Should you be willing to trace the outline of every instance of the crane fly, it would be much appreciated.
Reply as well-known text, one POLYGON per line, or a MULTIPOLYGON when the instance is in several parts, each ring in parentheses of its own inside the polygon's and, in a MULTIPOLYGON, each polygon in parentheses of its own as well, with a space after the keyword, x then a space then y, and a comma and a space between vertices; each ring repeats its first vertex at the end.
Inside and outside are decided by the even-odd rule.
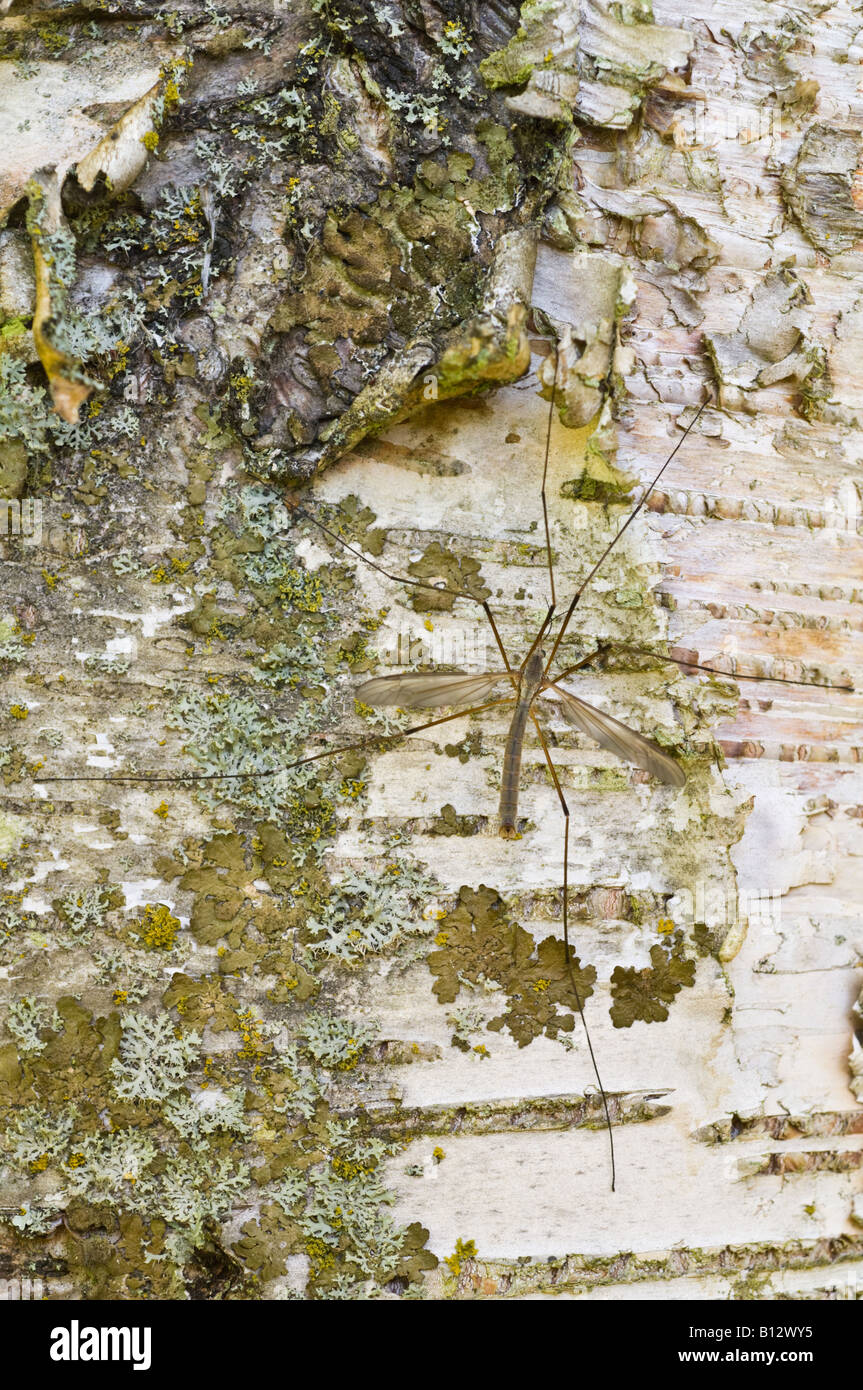
POLYGON ((594 659, 595 652, 552 678, 549 671, 584 590, 647 500, 707 404, 702 404, 643 496, 576 592, 554 641, 550 656, 546 659, 541 643, 552 625, 555 609, 555 591, 546 496, 552 411, 554 407, 558 365, 556 353, 548 421, 542 491, 551 596, 551 603, 539 632, 519 669, 512 667, 488 605, 484 604, 505 668, 475 675, 458 672, 429 672, 397 674, 373 678, 359 685, 355 695, 369 706, 420 709, 458 706, 483 698, 504 682, 511 683, 514 694, 494 704, 516 703, 505 747, 499 808, 499 835, 505 839, 518 839, 517 816, 520 771, 523 743, 529 718, 537 729, 556 788, 558 783, 534 709, 536 699, 547 692, 556 694, 559 711, 566 722, 624 761, 629 761, 671 787, 682 788, 687 780, 681 766, 656 743, 561 687, 560 682, 594 659))
MULTIPOLYGON (((505 839, 520 839, 517 824, 519 781, 523 743, 528 719, 533 717, 533 705, 538 696, 552 690, 557 696, 560 712, 568 723, 623 760, 631 762, 668 785, 680 788, 686 784, 685 774, 678 764, 655 743, 561 687, 558 682, 546 677, 543 648, 535 643, 515 677, 517 693, 511 699, 515 707, 505 747, 499 808, 499 835, 505 839)), ((423 673, 415 675, 392 675, 372 679, 359 686, 356 696, 373 707, 399 706, 409 709, 451 707, 488 694, 497 686, 513 679, 513 672, 505 670, 474 676, 444 673, 423 673)))
MULTIPOLYGON (((425 671, 372 677, 354 690, 357 698, 371 707, 417 710, 450 708, 452 712, 393 733, 376 734, 309 754, 273 768, 235 772, 38 777, 38 783, 76 782, 167 783, 240 781, 271 777, 358 749, 378 748, 416 733, 495 708, 514 706, 504 752, 499 808, 499 836, 508 841, 519 840, 518 817, 519 778, 525 734, 529 722, 535 730, 563 818, 562 928, 565 967, 584 1030, 589 1057, 601 1100, 608 1135, 612 1192, 616 1176, 611 1110, 591 1041, 576 973, 580 964, 570 941, 568 895, 570 810, 537 713, 550 700, 565 722, 620 759, 629 762, 673 789, 682 789, 687 779, 679 763, 655 742, 580 698, 562 684, 613 646, 682 667, 740 679, 768 679, 794 685, 810 685, 814 682, 737 674, 621 643, 600 643, 597 649, 562 671, 554 671, 556 657, 584 592, 649 498, 708 403, 706 399, 691 418, 670 454, 575 592, 553 637, 557 604, 546 493, 552 420, 555 404, 559 362, 557 348, 550 396, 541 497, 544 521, 550 600, 544 619, 520 666, 511 663, 489 602, 466 588, 447 587, 447 593, 480 605, 491 628, 501 663, 495 670, 479 674, 447 671, 425 671), (490 700, 485 699, 507 684, 510 690, 490 700)), ((387 579, 440 596, 441 586, 392 572, 367 555, 298 503, 288 504, 290 511, 387 579)))

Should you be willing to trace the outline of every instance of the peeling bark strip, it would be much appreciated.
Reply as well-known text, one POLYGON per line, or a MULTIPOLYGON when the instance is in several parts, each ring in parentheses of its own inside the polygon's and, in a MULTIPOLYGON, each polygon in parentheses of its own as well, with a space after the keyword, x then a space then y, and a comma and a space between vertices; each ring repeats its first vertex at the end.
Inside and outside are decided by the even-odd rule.
MULTIPOLYGON (((515 1131, 568 1130, 575 1127, 605 1128, 605 1118, 599 1096, 549 1096, 516 1102, 462 1105, 458 1107, 432 1106, 405 1109, 398 1107, 372 1107, 365 1113, 376 1133, 402 1142, 425 1136, 444 1136, 450 1134, 482 1134, 505 1133, 515 1131)), ((671 1107, 660 1104, 655 1094, 612 1095, 608 1099, 614 1125, 640 1123, 668 1113, 671 1107)))
POLYGON ((0 952, 5 994, 0 1066, 3 1272, 39 1272, 47 1297, 75 1299, 521 1297, 611 1289, 663 1297, 820 1297, 862 1269, 860 1175, 860 881, 863 792, 860 767, 861 396, 860 22, 838 7, 815 15, 707 3, 686 20, 672 7, 585 0, 408 0, 88 6, 1 4, 0 504, 42 520, 39 547, 11 524, 0 535, 0 952), (440 666, 435 644, 484 657, 462 590, 490 601, 508 646, 523 655, 545 610, 547 567, 539 492, 552 365, 536 352, 549 328, 559 342, 560 390, 547 489, 557 585, 565 605, 703 399, 712 397, 688 445, 580 605, 571 659, 613 642, 582 691, 687 763, 686 795, 659 794, 557 719, 548 732, 572 813, 570 905, 594 1036, 621 1133, 620 1193, 611 1198, 588 1058, 574 1031, 560 935, 562 860, 556 795, 536 743, 523 753, 525 834, 515 851, 492 833, 505 721, 458 722, 396 746, 388 716, 357 708, 355 690, 403 649, 440 666), (41 777, 161 772, 165 784, 38 783, 41 777), (286 776, 283 764, 344 740, 362 746, 286 776), (440 587, 411 591, 386 573, 440 587), (178 771, 215 779, 176 786, 178 771))
POLYGON ((809 1175, 817 1172, 830 1172, 835 1173, 856 1172, 863 1167, 863 1151, 840 1152, 822 1151, 818 1150, 787 1153, 772 1153, 759 1159, 741 1160, 740 1167, 746 1176, 774 1175, 789 1176, 809 1175))
POLYGON ((759 1287, 770 1298, 769 1277, 784 1271, 814 1269, 831 1270, 838 1279, 843 1263, 863 1257, 863 1238, 847 1236, 830 1241, 798 1241, 779 1246, 762 1243, 693 1250, 682 1248, 656 1255, 641 1256, 626 1252, 612 1258, 572 1255, 563 1260, 540 1263, 524 1262, 520 1268, 510 1268, 502 1261, 469 1261, 460 1273, 453 1297, 471 1297, 478 1293, 519 1298, 536 1292, 584 1292, 592 1288, 689 1278, 702 1279, 718 1274, 734 1289, 736 1285, 750 1296, 759 1296, 759 1287))
POLYGON ((743 1119, 739 1116, 698 1129, 693 1136, 707 1143, 724 1143, 737 1140, 749 1140, 762 1137, 777 1141, 782 1141, 800 1138, 825 1138, 863 1133, 863 1110, 840 1113, 816 1113, 792 1116, 772 1115, 743 1119))

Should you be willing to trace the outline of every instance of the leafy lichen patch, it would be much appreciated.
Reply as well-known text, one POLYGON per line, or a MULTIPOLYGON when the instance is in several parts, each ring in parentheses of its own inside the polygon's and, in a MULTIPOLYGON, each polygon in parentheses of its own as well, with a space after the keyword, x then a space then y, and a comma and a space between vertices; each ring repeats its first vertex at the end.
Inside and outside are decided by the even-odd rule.
MULTIPOLYGON (((477 891, 462 886, 457 907, 440 921, 435 939, 439 949, 428 956, 428 967, 436 979, 433 991, 441 1003, 453 1003, 463 987, 477 987, 486 981, 506 994, 507 1008, 486 1025, 493 1031, 508 1030, 521 1048, 543 1033, 553 1038, 572 1031, 578 1003, 565 959, 563 942, 551 936, 537 944, 529 933, 516 924, 507 921, 505 904, 494 890, 481 886, 477 891)), ((579 995, 583 1003, 592 994, 596 973, 592 966, 582 966, 576 957, 572 963, 579 995)))

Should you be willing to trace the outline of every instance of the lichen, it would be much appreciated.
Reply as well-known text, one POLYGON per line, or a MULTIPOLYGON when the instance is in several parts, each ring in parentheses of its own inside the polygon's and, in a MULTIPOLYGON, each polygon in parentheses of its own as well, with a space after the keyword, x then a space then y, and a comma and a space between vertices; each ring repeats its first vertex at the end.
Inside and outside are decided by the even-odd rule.
MULTIPOLYGON (((254 617, 233 626, 257 661, 239 695, 205 680, 201 689, 166 690, 162 697, 166 722, 182 731, 189 768, 273 773, 237 785, 199 784, 195 792, 205 807, 228 812, 238 828, 186 839, 144 871, 171 885, 171 896, 130 911, 103 868, 94 882, 65 886, 53 900, 55 940, 70 952, 86 942, 91 964, 85 993, 109 1001, 104 1017, 69 998, 24 996, 10 1016, 10 1046, 0 1050, 0 1097, 19 1183, 40 1173, 40 1198, 16 1219, 29 1234, 86 1230, 91 1254, 69 1247, 77 1287, 95 1296, 135 1288, 146 1297, 183 1297, 202 1259, 216 1261, 225 1293, 272 1297, 287 1251, 311 1257, 305 1297, 371 1297, 388 1285, 407 1298, 436 1259, 422 1249, 428 1232, 392 1223, 380 1160, 391 1151, 364 1125, 335 1115, 341 1087, 364 1088, 365 1059, 376 1033, 368 1021, 344 1017, 332 1003, 346 972, 371 952, 415 954, 432 928, 425 914, 433 882, 399 845, 387 849, 380 880, 349 875, 332 885, 320 865, 338 827, 338 807, 362 801, 362 751, 336 759, 321 779, 314 771, 280 774, 291 751, 332 718, 333 698, 320 699, 325 688, 352 690, 352 673, 381 617, 358 612, 349 568, 337 563, 311 574, 293 549, 307 523, 293 520, 274 495, 259 488, 227 487, 215 527, 212 576, 255 598, 254 617), (302 677, 285 681, 292 714, 276 718, 267 707, 276 670, 302 677), (222 1233, 241 1207, 262 1213, 238 1239, 222 1233), (92 1253, 105 1220, 121 1234, 102 1258, 92 1253), (197 966, 186 974, 189 938, 198 944, 197 966)), ((0 915, 0 942, 5 950, 42 950, 37 920, 10 899, 0 915)), ((146 813, 163 841, 176 823, 176 789, 164 785, 162 798, 146 795, 146 813)), ((374 540, 373 514, 348 507, 337 528, 374 540)), ((149 584, 149 572, 121 568, 115 582, 149 584)), ((19 850, 27 826, 11 818, 8 850, 19 850)), ((204 633, 186 628, 194 642, 214 643, 212 609, 204 633)), ((99 819, 118 838, 122 818, 109 809, 99 819)))
POLYGON ((337 884, 319 909, 312 909, 304 928, 309 935, 311 953, 347 962, 359 960, 370 953, 383 953, 408 936, 428 934, 434 928, 425 915, 424 909, 436 886, 433 879, 402 860, 395 859, 376 872, 350 872, 337 884))
MULTIPOLYGON (((506 1009, 486 1024, 491 1031, 508 1030, 521 1048, 543 1033, 551 1039, 572 1031, 578 1004, 564 954, 564 943, 556 937, 548 937, 538 943, 523 928, 507 920, 505 903, 494 890, 482 886, 477 890, 461 887, 457 907, 439 921, 435 941, 439 949, 427 956, 428 968, 435 977, 433 991, 441 1003, 453 1003, 463 988, 498 988, 506 995, 506 1009)), ((583 966, 576 956, 571 963, 582 1005, 592 994, 597 972, 592 966, 583 966)), ((457 1029, 453 1043, 465 1047, 457 1029)))
POLYGON ((610 1010, 610 1016, 615 1027, 628 1029, 637 1021, 649 1023, 666 1021, 668 1017, 668 1008, 682 988, 694 986, 695 980, 695 962, 683 957, 683 933, 676 933, 670 942, 652 946, 650 950, 651 965, 640 970, 632 967, 616 966, 611 977, 611 991, 614 1002, 610 1010))
POLYGON ((110 1067, 116 1093, 123 1098, 151 1101, 163 1101, 182 1085, 193 1062, 197 1059, 199 1039, 195 1033, 180 1034, 167 1014, 152 1019, 142 1013, 130 1014, 121 1017, 122 1034, 117 1054, 110 1067))

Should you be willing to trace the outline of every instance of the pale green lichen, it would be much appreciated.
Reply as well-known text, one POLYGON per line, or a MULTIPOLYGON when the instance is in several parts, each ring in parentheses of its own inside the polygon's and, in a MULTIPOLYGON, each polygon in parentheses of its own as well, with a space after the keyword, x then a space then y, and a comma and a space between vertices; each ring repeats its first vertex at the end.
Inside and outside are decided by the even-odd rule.
POLYGON ((73 1103, 62 1109, 36 1105, 20 1107, 12 1117, 4 1139, 4 1146, 15 1161, 29 1168, 38 1163, 43 1170, 50 1161, 62 1162, 79 1119, 78 1107, 73 1103))
POLYGON ((327 898, 321 911, 311 913, 305 926, 311 935, 311 952, 348 962, 359 960, 368 954, 386 951, 408 936, 429 934, 434 928, 433 923, 423 919, 423 907, 435 889, 435 881, 402 860, 387 864, 378 872, 350 872, 344 876, 327 898))
POLYGON ((182 1034, 166 1013, 152 1018, 143 1013, 127 1013, 121 1019, 122 1032, 118 1056, 112 1061, 110 1069, 117 1095, 124 1098, 149 1101, 163 1101, 183 1085, 193 1063, 198 1059, 200 1039, 194 1032, 182 1034))
POLYGON ((27 649, 20 636, 20 629, 16 620, 9 618, 0 618, 0 661, 6 660, 17 664, 25 660, 27 653, 27 649))
POLYGON ((0 440, 21 440, 31 452, 45 452, 49 447, 49 431, 55 426, 50 407, 46 404, 46 393, 43 387, 31 385, 27 379, 25 364, 19 359, 3 353, 0 357, 0 440))
POLYGON ((79 940, 89 940, 93 932, 104 925, 107 913, 111 907, 120 904, 112 900, 112 891, 102 887, 91 887, 81 891, 72 890, 54 904, 55 910, 72 936, 79 940))
POLYGON ((6 860, 18 851, 24 838, 28 831, 28 824, 22 817, 0 810, 0 860, 6 860))
POLYGON ((10 1003, 5 1021, 6 1028, 17 1042, 19 1053, 40 1053, 45 1049, 45 1043, 39 1036, 40 1030, 47 1027, 56 1028, 60 1026, 59 1014, 43 1001, 38 1000, 31 996, 24 996, 10 1003))
POLYGON ((356 1065, 363 1047, 373 1040, 377 1032, 376 1025, 349 1021, 314 1011, 307 1015, 301 1023, 298 1033, 310 1055, 324 1066, 341 1070, 351 1070, 356 1065))
POLYGON ((244 1113, 245 1095, 241 1088, 233 1088, 226 1092, 216 1088, 207 1088, 193 1096, 171 1097, 166 1101, 163 1112, 165 1119, 194 1149, 199 1151, 206 1147, 206 1141, 209 1136, 219 1133, 228 1133, 247 1138, 251 1131, 251 1126, 244 1113))

